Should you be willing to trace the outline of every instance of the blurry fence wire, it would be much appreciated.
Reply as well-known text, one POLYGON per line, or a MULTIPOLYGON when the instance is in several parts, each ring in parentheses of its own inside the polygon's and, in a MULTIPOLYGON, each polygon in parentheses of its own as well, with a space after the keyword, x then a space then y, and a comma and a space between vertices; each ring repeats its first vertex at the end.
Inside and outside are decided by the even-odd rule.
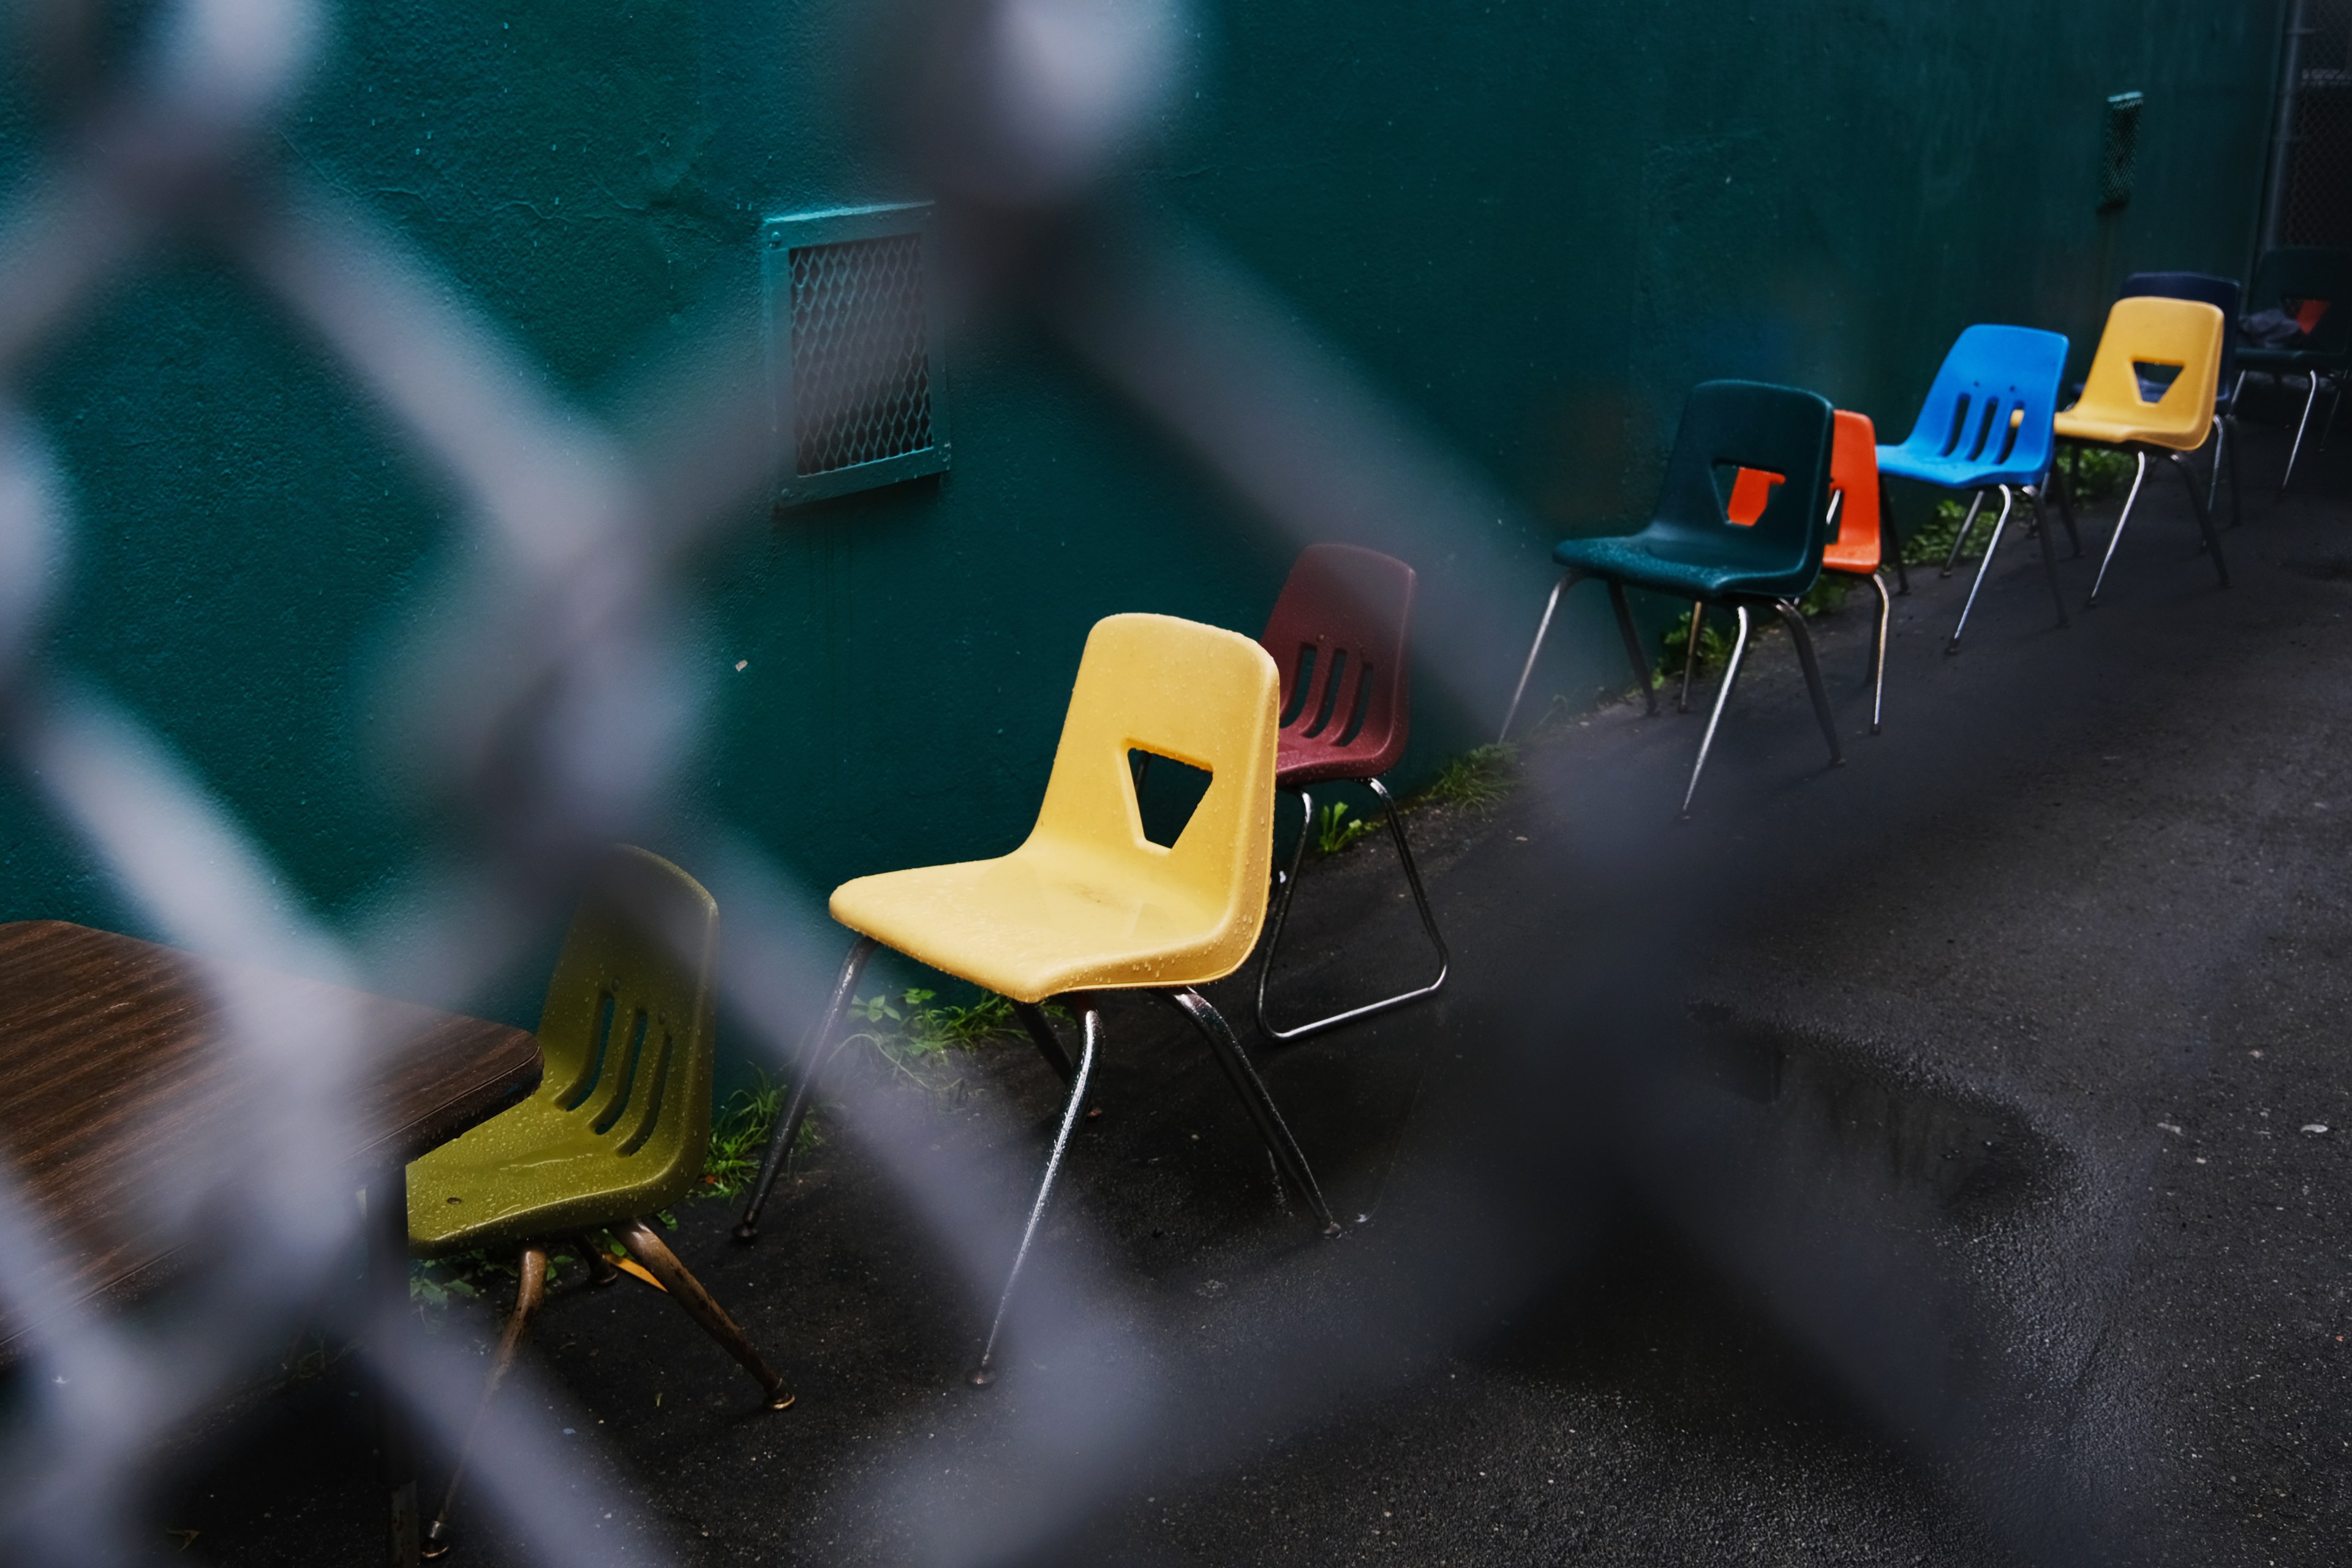
MULTIPOLYGON (((140 1505, 162 1438, 273 1353, 349 1257, 362 1222, 340 1154, 359 1137, 351 1089, 383 1047, 352 1018, 285 1017, 241 977, 251 966, 338 978, 358 988, 461 1005, 515 961, 565 903, 593 856, 647 823, 694 736, 700 690, 683 657, 678 567, 713 532, 751 518, 776 458, 756 340, 738 325, 684 357, 645 430, 625 431, 571 405, 509 333, 396 233, 276 154, 275 124, 330 40, 319 0, 168 0, 119 68, 97 50, 98 0, 28 0, 18 18, 55 126, 45 157, 0 205, 0 694, 12 763, 155 931, 206 955, 248 1114, 154 1151, 156 1222, 206 1264, 136 1328, 71 1310, 38 1216, 0 1184, 0 1309, 29 1330, 21 1406, 0 1459, 0 1535, 28 1561, 115 1564, 146 1555, 140 1505), (472 541, 452 612, 406 658, 409 756, 470 852, 420 874, 389 916, 338 931, 291 903, 233 808, 182 766, 139 716, 49 673, 40 658, 44 617, 70 566, 70 486, 22 393, 37 356, 73 335, 98 292, 165 237, 193 234, 265 288, 456 496, 472 541)), ((1028 309, 1293 545, 1339 537, 1448 564, 1454 583, 1422 623, 1428 673, 1481 711, 1503 692, 1536 584, 1506 552, 1520 532, 1491 486, 1297 326, 1265 289, 1200 240, 1144 232, 1092 198, 1176 95, 1189 32, 1179 0, 931 0, 882 118, 940 197, 954 307, 1028 309)), ((930 1561, 1004 1561, 1050 1539, 1142 1469, 1176 1394, 1137 1338, 1150 1314, 1113 1310, 1048 1247, 1034 1262, 1010 1335, 1056 1347, 1012 1406, 997 1485, 959 1509, 913 1507, 930 1561)), ((1248 1408, 1180 1462, 1196 1470, 1328 1411, 1335 1386, 1377 1393, 1488 1306, 1433 1266, 1428 1279, 1350 1303, 1346 1321, 1266 1315, 1248 1408)), ((741 840, 721 840, 702 867, 728 915, 721 986, 759 1050, 787 1068, 839 949, 820 900, 741 840)), ((993 1294, 1010 1243, 973 1194, 1026 1187, 1028 1173, 955 1168, 892 1099, 843 1090, 840 1119, 982 1300, 993 1294)), ((659 1556, 625 1518, 600 1530, 572 1498, 581 1449, 551 1450, 527 1398, 506 1398, 478 1453, 475 1486, 541 1562, 575 1565, 659 1556)), ((394 1311, 335 1326, 445 1453, 471 1413, 479 1367, 394 1311)), ((1498 1300, 1524 1283, 1532 1250, 1467 1196, 1441 1205, 1447 1244, 1492 1260, 1498 1300)), ((887 1476, 896 1504, 940 1500, 937 1470, 887 1476)))
MULTIPOLYGON (((37 0, 16 17, 31 79, 48 93, 53 136, 0 212, 0 689, 14 764, 155 931, 205 955, 245 1114, 166 1142, 150 1163, 153 1223, 206 1258, 203 1269, 135 1328, 73 1310, 38 1216, 0 1184, 0 1309, 25 1326, 24 1397, 0 1473, 0 1530, 33 1561, 121 1563, 147 1555, 141 1500, 161 1438, 237 1383, 322 1298, 361 1224, 341 1153, 362 1139, 351 1090, 378 1049, 353 1017, 288 1016, 242 978, 251 966, 331 977, 361 987, 460 1002, 487 984, 562 904, 590 858, 641 823, 692 736, 696 690, 677 652, 671 565, 706 533, 740 517, 773 461, 751 354, 724 343, 677 379, 690 413, 635 446, 567 403, 509 335, 387 227, 273 154, 273 127, 331 40, 319 0, 173 0, 119 61, 99 49, 105 9, 92 0, 37 0), (71 566, 71 485, 23 401, 31 365, 74 332, 100 293, 163 240, 193 235, 265 286, 457 496, 478 545, 436 642, 412 652, 413 722, 427 779, 478 852, 413 888, 394 920, 340 932, 290 902, 234 809, 181 765, 139 716, 43 670, 43 621, 71 566)), ((1182 69, 1173 0, 992 0, 933 8, 933 47, 898 120, 942 184, 999 233, 1041 230, 1117 161, 1182 69)), ((1298 338, 1226 312, 1217 334, 1127 311, 1111 279, 1070 321, 1085 353, 1301 538, 1333 531, 1332 501, 1438 534, 1469 515, 1491 528, 1492 503, 1298 338), (1273 424, 1219 423, 1220 387, 1248 387, 1273 424), (1184 339, 1209 345, 1171 363, 1159 351, 1184 339), (1265 444, 1286 428, 1299 439, 1277 457, 1265 444)), ((730 998, 778 1057, 803 1026, 807 992, 775 984, 830 957, 794 952, 815 905, 734 846, 746 914, 730 943, 730 998)), ((577 1451, 558 1458, 530 1422, 494 1415, 478 1485, 547 1563, 609 1562, 615 1538, 560 1501, 577 1451)), ((373 1370, 446 1451, 472 1409, 476 1370, 394 1315, 333 1325, 362 1339, 373 1370)), ((919 1206, 971 1189, 899 1160, 898 1172, 919 1206)), ((1151 1405, 1133 1385, 1094 1422, 1129 1430, 1151 1405)), ((1002 1263, 996 1248, 967 1243, 962 1259, 978 1290, 1002 1263)), ((877 1111, 854 1120, 885 1152, 908 1146, 877 1111)), ((987 1237, 966 1215, 938 1213, 941 1236, 987 1237)), ((979 298, 1006 279, 977 271, 961 291, 979 298)), ((1041 1277, 1033 1298, 1084 1298, 1041 1277)), ((1232 302, 1248 290, 1231 278, 1209 284, 1232 302)))

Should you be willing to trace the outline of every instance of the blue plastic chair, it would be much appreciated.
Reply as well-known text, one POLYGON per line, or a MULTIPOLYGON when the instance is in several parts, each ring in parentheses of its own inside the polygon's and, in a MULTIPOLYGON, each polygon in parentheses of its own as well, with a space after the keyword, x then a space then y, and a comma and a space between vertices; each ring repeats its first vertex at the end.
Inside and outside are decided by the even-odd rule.
POLYGON ((2330 414, 2321 437, 2323 446, 2334 424, 2346 379, 2352 374, 2352 251, 2317 247, 2291 247, 2269 250, 2259 259, 2248 301, 2257 310, 2284 309, 2290 315, 2318 306, 2319 317, 2308 326, 2306 342, 2295 346, 2275 347, 2248 344, 2235 355, 2246 368, 2277 376, 2300 374, 2309 377, 2309 391, 2280 488, 2283 496, 2290 481, 2323 378, 2334 384, 2330 414))
MULTIPOLYGON (((2231 527, 2242 521, 2238 455, 2240 434, 2234 416, 2234 398, 2240 377, 2234 331, 2224 339, 2217 396, 2213 464, 2208 488, 2208 507, 2217 504, 2221 469, 2225 458, 2229 465, 2232 496, 2231 527)), ((2143 272, 2127 276, 2119 290, 2119 297, 2149 296, 2192 300, 2214 305, 2231 324, 2240 320, 2242 290, 2237 279, 2189 272, 2143 272)))
POLYGON ((1577 582, 1590 576, 1606 583, 1629 656, 1654 717, 1659 706, 1623 591, 1629 585, 1735 611, 1738 631, 1681 807, 1685 816, 1748 642, 1752 607, 1777 610, 1790 631, 1834 766, 1843 761, 1809 633, 1795 605, 1817 579, 1832 529, 1827 514, 1833 412, 1828 401, 1810 392, 1755 383, 1717 380, 1696 387, 1685 403, 1655 514, 1637 534, 1564 540, 1553 552, 1565 570, 1549 599, 1502 726, 1507 737, 1562 595, 1577 582), (1735 488, 1743 494, 1742 517, 1730 515, 1735 488))
MULTIPOLYGON (((1946 653, 1955 652, 2011 511, 2014 488, 2032 501, 2043 561, 2062 626, 2069 625, 2052 542, 2042 505, 2055 445, 2052 429, 2069 342, 2063 334, 2028 328, 1978 323, 1962 331, 1937 374, 1911 434, 1900 444, 1877 447, 1880 477, 1897 476, 1943 489, 1975 492, 1941 574, 1949 576, 1989 489, 2000 490, 2002 508, 1946 653)), ((2068 506, 2063 516, 2076 557, 2083 553, 2068 506)))

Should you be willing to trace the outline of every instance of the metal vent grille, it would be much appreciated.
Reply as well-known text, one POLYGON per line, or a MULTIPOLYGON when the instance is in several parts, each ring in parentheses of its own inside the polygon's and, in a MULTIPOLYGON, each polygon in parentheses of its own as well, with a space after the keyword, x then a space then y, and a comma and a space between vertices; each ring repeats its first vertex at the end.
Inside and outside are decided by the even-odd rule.
POLYGON ((941 337, 931 289, 937 264, 928 205, 842 209, 768 221, 764 254, 779 464, 777 503, 791 505, 939 472, 949 465, 941 337))
POLYGON ((906 236, 794 247, 789 253, 796 472, 803 477, 823 474, 926 449, 933 445, 929 348, 921 237, 906 236))
POLYGON ((2144 95, 2138 91, 2111 95, 2105 101, 2101 172, 2101 208, 2116 208, 2128 203, 2132 194, 2137 147, 2144 95))

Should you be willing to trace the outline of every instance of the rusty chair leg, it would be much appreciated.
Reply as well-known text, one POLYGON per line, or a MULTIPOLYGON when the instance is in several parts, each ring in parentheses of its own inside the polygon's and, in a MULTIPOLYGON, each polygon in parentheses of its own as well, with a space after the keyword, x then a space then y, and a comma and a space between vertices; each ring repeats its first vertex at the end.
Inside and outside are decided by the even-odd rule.
POLYGON ((504 1326, 492 1360, 480 1400, 456 1458, 438 1512, 425 1532, 420 1554, 428 1561, 445 1556, 452 1546, 447 1523, 473 1443, 494 1395, 510 1369, 534 1315, 543 1301, 548 1271, 548 1251, 544 1245, 533 1244, 523 1247, 519 1267, 520 1277, 516 1303, 504 1326))
POLYGON ((769 1408, 782 1410, 793 1405, 795 1398, 735 1322, 677 1258, 642 1219, 633 1219, 614 1228, 614 1234, 631 1256, 660 1282, 668 1295, 714 1340, 749 1371, 761 1384, 769 1408))
POLYGON ((573 1244, 590 1271, 590 1282, 593 1287, 602 1288, 617 1282, 622 1277, 621 1271, 611 1260, 604 1249, 592 1236, 583 1235, 574 1238, 573 1244))

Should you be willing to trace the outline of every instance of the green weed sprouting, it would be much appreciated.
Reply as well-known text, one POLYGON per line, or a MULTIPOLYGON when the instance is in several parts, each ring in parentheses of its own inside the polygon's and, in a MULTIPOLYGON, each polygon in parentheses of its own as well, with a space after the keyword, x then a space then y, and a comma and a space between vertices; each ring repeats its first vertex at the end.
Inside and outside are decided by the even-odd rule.
POLYGON ((1448 761, 1431 783, 1405 804, 1408 811, 1433 805, 1455 805, 1482 811, 1505 800, 1517 782, 1518 748, 1510 742, 1492 742, 1472 749, 1448 761))
POLYGON ((1319 856, 1336 855, 1372 830, 1372 823, 1368 819, 1347 820, 1350 808, 1344 803, 1335 802, 1319 810, 1314 847, 1319 856))

